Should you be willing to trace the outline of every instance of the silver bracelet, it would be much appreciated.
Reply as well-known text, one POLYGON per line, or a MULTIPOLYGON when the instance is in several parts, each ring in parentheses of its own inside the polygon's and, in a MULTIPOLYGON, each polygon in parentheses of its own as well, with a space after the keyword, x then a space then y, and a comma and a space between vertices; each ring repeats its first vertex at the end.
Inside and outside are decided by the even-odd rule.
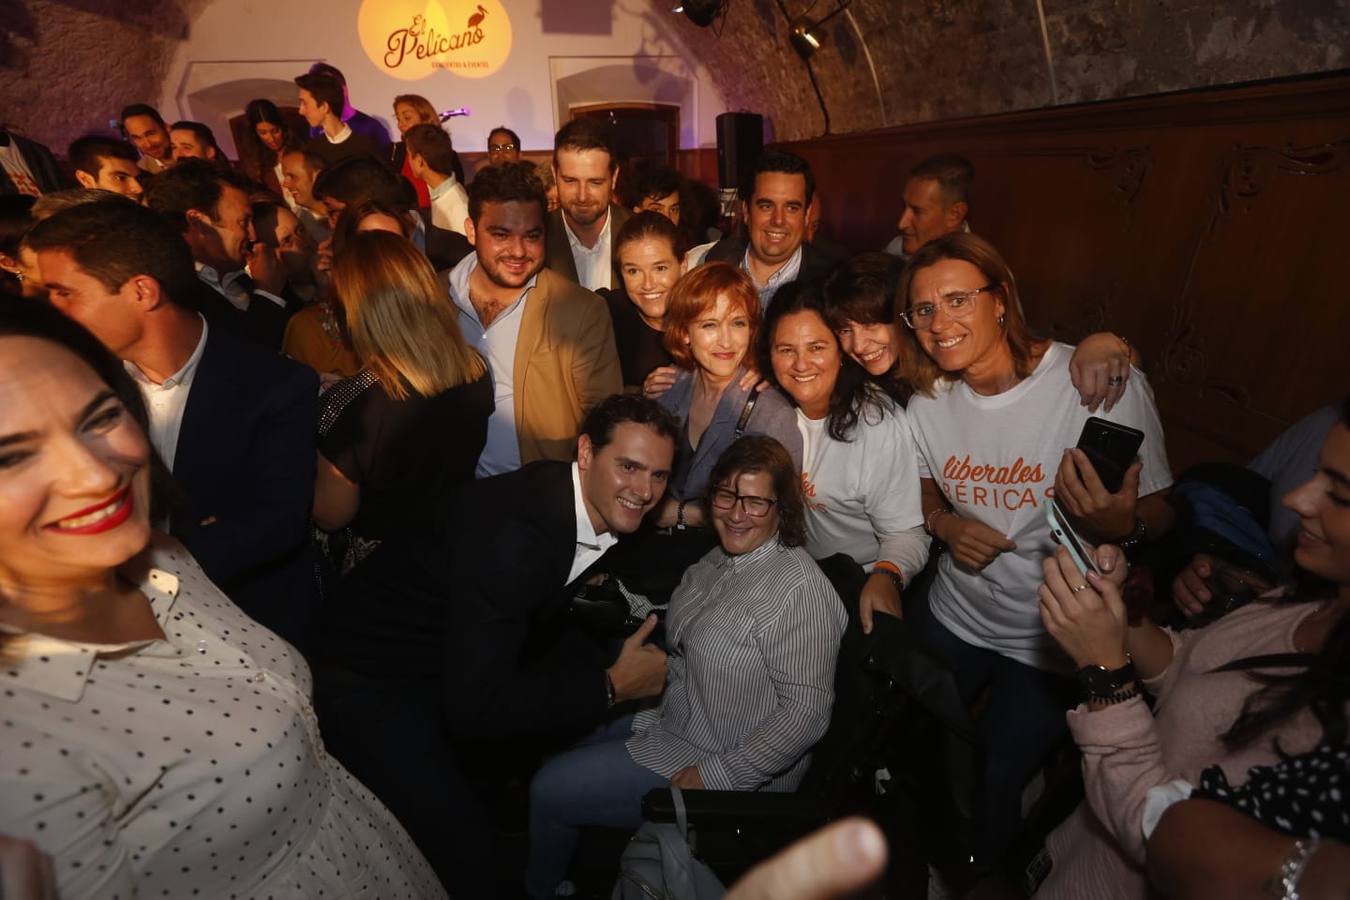
POLYGON ((1298 884, 1311 858, 1321 844, 1319 838, 1297 839, 1282 865, 1280 872, 1280 883, 1283 889, 1282 900, 1300 900, 1298 884))

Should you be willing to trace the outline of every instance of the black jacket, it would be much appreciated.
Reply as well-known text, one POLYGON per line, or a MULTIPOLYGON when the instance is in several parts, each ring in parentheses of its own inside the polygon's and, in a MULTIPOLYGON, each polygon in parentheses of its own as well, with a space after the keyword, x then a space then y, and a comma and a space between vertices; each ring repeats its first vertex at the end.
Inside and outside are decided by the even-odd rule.
POLYGON ((173 472, 178 495, 170 513, 170 532, 187 546, 209 577, 252 617, 293 642, 302 642, 315 597, 309 531, 316 463, 317 376, 311 369, 259 347, 224 328, 210 326, 205 347, 191 384, 176 448, 173 472))
MULTIPOLYGON (((32 174, 38 189, 44 194, 73 186, 63 174, 51 152, 45 146, 10 132, 0 132, 0 140, 8 139, 18 150, 21 157, 32 174)), ((18 188, 4 169, 0 167, 0 196, 18 194, 18 188)))
MULTIPOLYGON (((548 214, 546 221, 546 266, 574 283, 579 283, 579 277, 564 223, 562 210, 559 208, 548 214)), ((615 203, 610 204, 609 213, 612 218, 609 224, 611 247, 617 246, 619 231, 632 215, 630 211, 615 203)), ((624 284, 616 261, 614 261, 611 287, 620 287, 624 284)))
MULTIPOLYGON (((808 242, 802 244, 803 253, 801 266, 796 280, 803 281, 813 280, 827 274, 841 259, 808 242)), ((721 261, 739 267, 743 261, 748 245, 748 236, 743 228, 721 240, 710 249, 705 257, 705 261, 721 261)))
POLYGON ((442 525, 432 533, 386 543, 343 580, 338 597, 325 613, 327 623, 318 658, 376 678, 444 678, 447 721, 452 732, 463 736, 492 737, 535 731, 572 730, 598 724, 607 710, 603 652, 597 643, 568 626, 569 575, 575 553, 576 521, 570 462, 538 461, 511 472, 467 484, 443 500, 442 525))

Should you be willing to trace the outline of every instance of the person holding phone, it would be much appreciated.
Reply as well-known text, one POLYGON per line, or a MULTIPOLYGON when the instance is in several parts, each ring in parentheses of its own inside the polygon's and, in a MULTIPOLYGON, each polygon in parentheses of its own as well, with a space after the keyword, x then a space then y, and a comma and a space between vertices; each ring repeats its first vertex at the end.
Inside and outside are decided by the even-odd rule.
POLYGON ((1129 465, 1119 489, 1109 493, 1085 456, 1075 448, 1090 413, 1079 404, 1070 373, 1071 346, 1032 337, 1024 320, 1013 274, 994 246, 976 235, 953 233, 920 248, 901 279, 896 303, 907 349, 899 355, 903 375, 916 389, 907 409, 918 450, 925 528, 950 548, 940 561, 920 628, 926 642, 950 663, 966 702, 988 691, 977 722, 987 749, 984 796, 976 814, 975 851, 978 865, 993 865, 1020 830, 1022 788, 1052 748, 1067 736, 1063 713, 1077 696, 1072 663, 1058 650, 1040 620, 1036 599, 1042 561, 1054 548, 1043 506, 1056 497, 1073 527, 1086 539, 1125 541, 1159 533, 1168 520, 1161 494, 1172 482, 1161 426, 1145 376, 1135 371, 1108 419, 1144 431, 1141 459, 1129 465))
MULTIPOLYGON (((1171 806, 1192 796, 1192 787, 1239 791, 1263 776, 1252 767, 1273 765, 1324 745, 1343 746, 1350 717, 1350 404, 1346 404, 1322 447, 1312 476, 1283 498, 1284 506, 1299 516, 1295 562, 1308 576, 1290 596, 1257 599, 1204 627, 1171 632, 1146 621, 1130 624, 1119 591, 1125 568, 1120 549, 1107 545, 1094 550, 1105 576, 1082 577, 1064 549, 1044 561, 1038 604, 1046 628, 1089 683, 1102 673, 1128 668, 1128 677, 1111 696, 1085 691, 1084 702, 1067 714, 1068 725, 1083 754, 1085 803, 1050 835, 1045 845, 1054 864, 1036 896, 1041 900, 1140 900, 1151 895, 1143 872, 1146 844, 1150 855, 1158 849, 1158 826, 1171 806), (1143 691, 1155 698, 1152 710, 1143 700, 1143 691)), ((1263 808, 1289 806, 1273 821, 1288 832, 1309 825, 1325 838, 1336 833, 1332 810, 1318 811, 1317 794, 1291 774, 1256 797, 1263 808)), ((1315 841, 1264 856, 1265 875, 1279 885, 1282 872, 1308 875, 1319 850, 1315 841)), ((1286 882, 1284 897, 1298 896, 1304 887, 1286 882)), ((1236 896, 1214 884, 1207 896, 1236 896)), ((1228 839, 1228 831, 1210 836, 1209 844, 1228 839)))

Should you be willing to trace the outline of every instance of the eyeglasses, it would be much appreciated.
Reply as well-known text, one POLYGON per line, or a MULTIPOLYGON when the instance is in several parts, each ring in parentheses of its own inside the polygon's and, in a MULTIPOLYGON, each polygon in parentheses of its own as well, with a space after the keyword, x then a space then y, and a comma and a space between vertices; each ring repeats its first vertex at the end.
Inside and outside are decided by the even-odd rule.
POLYGON ((939 299, 939 303, 922 303, 914 306, 909 310, 900 314, 902 318, 910 328, 917 331, 929 329, 940 305, 945 308, 952 319, 963 319, 969 317, 976 308, 976 298, 978 294, 995 290, 997 286, 990 284, 978 289, 948 293, 939 299))
POLYGON ((490 152, 510 152, 518 149, 516 144, 512 143, 507 143, 503 144, 489 144, 488 148, 490 152))
POLYGON ((773 499, 750 495, 740 495, 733 491, 723 488, 717 488, 712 491, 710 499, 713 507, 720 510, 732 510, 739 501, 746 515, 755 518, 761 518, 767 515, 777 500, 773 499))

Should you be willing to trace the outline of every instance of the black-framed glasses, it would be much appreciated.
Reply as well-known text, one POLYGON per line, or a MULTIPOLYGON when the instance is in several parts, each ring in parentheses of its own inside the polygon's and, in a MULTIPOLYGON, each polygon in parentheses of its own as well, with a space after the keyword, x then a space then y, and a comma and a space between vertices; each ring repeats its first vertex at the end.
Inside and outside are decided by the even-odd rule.
POLYGON ((731 490, 723 488, 714 488, 710 495, 711 506, 720 510, 732 510, 738 501, 746 515, 755 518, 761 518, 767 515, 777 501, 773 498, 767 498, 751 495, 741 495, 731 490))
POLYGON ((978 294, 995 290, 997 285, 989 284, 977 289, 952 292, 940 297, 938 303, 925 302, 914 305, 900 316, 912 330, 926 330, 930 328, 940 304, 954 320, 968 318, 976 309, 976 298, 978 294))

